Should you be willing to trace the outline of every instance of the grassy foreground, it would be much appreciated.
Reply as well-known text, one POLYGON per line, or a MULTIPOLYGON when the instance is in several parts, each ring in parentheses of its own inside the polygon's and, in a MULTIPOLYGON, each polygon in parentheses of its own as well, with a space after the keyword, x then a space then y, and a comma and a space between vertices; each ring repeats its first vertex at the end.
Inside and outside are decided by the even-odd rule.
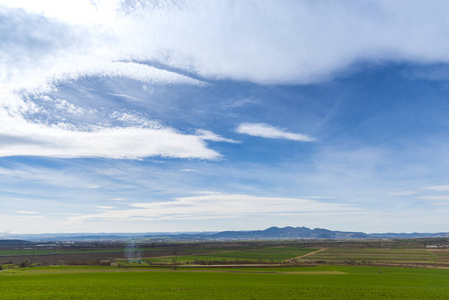
POLYGON ((449 299, 449 270, 433 269, 420 269, 324 266, 322 267, 310 267, 275 269, 253 269, 197 271, 179 270, 143 270, 104 268, 35 268, 0 272, 0 299, 449 299))

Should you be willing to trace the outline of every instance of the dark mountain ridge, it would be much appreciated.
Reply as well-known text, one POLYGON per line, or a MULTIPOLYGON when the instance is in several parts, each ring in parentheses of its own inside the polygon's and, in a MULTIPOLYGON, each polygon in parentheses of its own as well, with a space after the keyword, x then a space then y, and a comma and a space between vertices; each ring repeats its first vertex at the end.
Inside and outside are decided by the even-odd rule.
POLYGON ((289 226, 284 228, 272 227, 264 230, 248 231, 225 231, 211 235, 210 238, 223 239, 368 239, 391 238, 416 238, 439 237, 449 237, 449 232, 429 233, 374 233, 370 234, 358 232, 335 231, 319 228, 312 229, 305 227, 293 227, 289 226))
POLYGON ((28 241, 16 239, 0 239, 0 247, 5 246, 19 246, 34 245, 34 243, 28 241))
POLYGON ((305 227, 293 227, 289 226, 284 228, 272 227, 264 230, 248 231, 226 231, 211 235, 210 238, 225 239, 267 239, 274 238, 272 239, 280 238, 284 239, 293 238, 291 239, 300 238, 329 239, 337 239, 360 238, 369 238, 368 234, 361 232, 350 232, 334 231, 318 228, 312 229, 305 227))

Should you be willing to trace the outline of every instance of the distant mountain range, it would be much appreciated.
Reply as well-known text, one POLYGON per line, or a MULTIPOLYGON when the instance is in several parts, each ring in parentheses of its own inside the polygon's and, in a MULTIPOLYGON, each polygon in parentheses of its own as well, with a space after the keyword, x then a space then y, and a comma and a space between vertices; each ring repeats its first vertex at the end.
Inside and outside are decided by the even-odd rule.
POLYGON ((219 239, 294 239, 298 238, 317 239, 341 239, 356 238, 361 239, 370 237, 368 234, 361 232, 350 232, 334 231, 318 228, 312 229, 305 227, 286 227, 282 228, 272 227, 264 230, 250 231, 225 231, 212 235, 211 237, 219 239))
POLYGON ((33 243, 28 241, 21 240, 15 239, 3 239, 5 240, 0 240, 0 247, 5 246, 20 246, 33 245, 33 243))
POLYGON ((76 233, 66 234, 62 233, 58 234, 32 234, 10 235, 9 238, 37 241, 80 240, 112 240, 141 239, 164 240, 232 240, 255 239, 370 239, 393 238, 415 238, 438 237, 449 237, 449 232, 429 233, 375 233, 369 234, 361 232, 334 231, 320 228, 311 229, 306 227, 288 227, 283 227, 285 228, 273 227, 264 230, 246 231, 201 232, 155 233, 76 233))
POLYGON ((272 227, 264 230, 250 231, 225 231, 211 235, 210 238, 223 239, 358 239, 391 238, 412 238, 435 237, 449 237, 449 232, 435 233, 378 233, 368 234, 361 232, 331 231, 331 230, 318 228, 312 229, 305 227, 286 227, 282 228, 272 227))

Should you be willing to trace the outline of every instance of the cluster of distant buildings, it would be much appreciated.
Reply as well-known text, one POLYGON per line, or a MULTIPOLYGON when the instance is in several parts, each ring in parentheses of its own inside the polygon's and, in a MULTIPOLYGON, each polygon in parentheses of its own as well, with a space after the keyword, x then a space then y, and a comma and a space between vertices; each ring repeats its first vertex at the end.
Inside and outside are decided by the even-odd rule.
POLYGON ((427 245, 426 248, 449 248, 449 245, 427 245))

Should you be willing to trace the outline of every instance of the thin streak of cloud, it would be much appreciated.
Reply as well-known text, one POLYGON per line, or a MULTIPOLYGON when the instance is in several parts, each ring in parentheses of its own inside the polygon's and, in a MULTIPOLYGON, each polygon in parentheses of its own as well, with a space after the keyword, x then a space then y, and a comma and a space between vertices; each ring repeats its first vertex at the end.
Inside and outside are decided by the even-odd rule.
POLYGON ((103 210, 108 210, 115 209, 115 207, 111 206, 95 206, 95 208, 103 210))
POLYGON ((143 203, 136 203, 130 204, 131 209, 117 210, 108 210, 101 213, 70 218, 74 222, 89 220, 114 219, 132 219, 137 218, 154 220, 169 219, 173 220, 209 218, 233 218, 251 215, 257 215, 266 214, 270 215, 287 214, 307 214, 311 213, 316 214, 357 214, 363 212, 357 207, 352 205, 341 203, 324 203, 317 200, 291 198, 273 197, 267 197, 239 194, 232 194, 203 192, 198 195, 192 196, 175 198, 171 201, 143 203))
POLYGON ((126 199, 125 198, 117 197, 118 198, 113 198, 110 200, 115 201, 126 201, 126 199))
POLYGON ((449 191, 449 185, 434 185, 436 186, 432 186, 422 187, 422 189, 436 191, 449 191))
POLYGON ((208 140, 216 142, 239 143, 241 142, 231 139, 225 138, 212 132, 207 130, 199 129, 200 130, 196 130, 196 135, 204 140, 208 140))
POLYGON ((393 196, 409 196, 414 195, 418 192, 412 191, 400 191, 398 192, 394 192, 388 193, 388 195, 393 196))
POLYGON ((449 201, 449 195, 436 195, 434 196, 422 196, 416 197, 419 199, 435 201, 449 201))
POLYGON ((87 188, 90 189, 96 189, 100 188, 100 186, 95 184, 91 184, 87 185, 87 188))
POLYGON ((306 142, 310 142, 315 141, 315 139, 304 134, 296 133, 289 132, 272 126, 268 124, 260 123, 243 123, 238 126, 236 130, 237 133, 246 134, 253 136, 268 138, 277 139, 286 139, 290 140, 306 142))

